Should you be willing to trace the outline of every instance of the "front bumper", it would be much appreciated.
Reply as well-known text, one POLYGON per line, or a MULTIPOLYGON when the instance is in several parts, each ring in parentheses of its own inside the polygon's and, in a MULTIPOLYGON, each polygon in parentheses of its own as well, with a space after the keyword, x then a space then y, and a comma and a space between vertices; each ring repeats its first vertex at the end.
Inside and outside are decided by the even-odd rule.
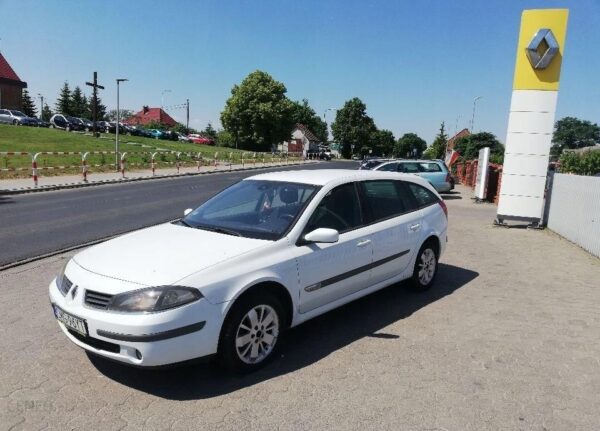
POLYGON ((132 365, 146 367, 154 367, 186 361, 214 354, 217 350, 219 334, 225 311, 225 304, 212 304, 203 299, 178 308, 156 313, 120 313, 88 307, 84 302, 84 290, 81 286, 73 299, 70 292, 64 297, 53 280, 49 287, 50 301, 69 314, 85 320, 88 334, 86 337, 70 329, 61 322, 57 322, 64 333, 73 343, 95 354, 132 365))

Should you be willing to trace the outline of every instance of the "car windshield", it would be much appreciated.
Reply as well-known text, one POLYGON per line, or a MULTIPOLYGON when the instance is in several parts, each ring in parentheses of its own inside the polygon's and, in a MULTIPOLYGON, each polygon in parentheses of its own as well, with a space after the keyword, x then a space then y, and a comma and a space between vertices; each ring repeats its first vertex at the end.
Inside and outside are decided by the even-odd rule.
POLYGON ((319 188, 318 186, 306 184, 260 180, 244 180, 226 189, 206 202, 181 220, 181 224, 194 228, 204 229, 232 235, 259 239, 276 240, 282 237, 293 224, 305 206, 319 188))
POLYGON ((13 110, 11 111, 14 116, 25 117, 27 116, 23 113, 19 111, 13 110))

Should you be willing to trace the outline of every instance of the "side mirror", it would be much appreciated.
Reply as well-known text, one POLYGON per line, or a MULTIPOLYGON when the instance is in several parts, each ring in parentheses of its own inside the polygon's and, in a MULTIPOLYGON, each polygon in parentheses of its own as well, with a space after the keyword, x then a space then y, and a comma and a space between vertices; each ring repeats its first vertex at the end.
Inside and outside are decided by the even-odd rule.
POLYGON ((334 243, 338 242, 339 238, 339 233, 337 230, 328 228, 318 228, 304 235, 304 241, 308 243, 334 243))
POLYGON ((194 209, 189 208, 185 210, 184 213, 184 217, 190 214, 193 210, 194 209))

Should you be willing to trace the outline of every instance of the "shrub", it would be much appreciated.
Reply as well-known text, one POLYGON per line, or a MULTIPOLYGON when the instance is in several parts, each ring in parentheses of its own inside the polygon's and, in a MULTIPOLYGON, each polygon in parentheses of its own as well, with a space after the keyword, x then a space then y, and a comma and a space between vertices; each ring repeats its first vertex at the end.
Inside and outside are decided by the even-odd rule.
POLYGON ((582 175, 595 175, 600 173, 600 150, 592 150, 580 153, 570 152, 564 152, 559 159, 560 171, 562 173, 568 173, 582 175))

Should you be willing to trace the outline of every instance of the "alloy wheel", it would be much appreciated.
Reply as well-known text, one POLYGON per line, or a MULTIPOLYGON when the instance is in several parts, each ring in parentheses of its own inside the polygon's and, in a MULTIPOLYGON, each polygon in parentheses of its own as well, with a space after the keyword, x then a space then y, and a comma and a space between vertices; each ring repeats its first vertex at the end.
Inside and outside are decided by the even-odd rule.
POLYGON ((434 252, 431 248, 427 248, 421 253, 420 259, 418 273, 419 282, 424 286, 428 285, 434 277, 436 268, 436 257, 434 252))
POLYGON ((257 305, 246 314, 241 321, 236 332, 235 340, 236 350, 238 356, 240 360, 247 364, 256 364, 261 362, 267 358, 272 351, 276 343, 279 332, 279 318, 274 308, 268 305, 257 305))

